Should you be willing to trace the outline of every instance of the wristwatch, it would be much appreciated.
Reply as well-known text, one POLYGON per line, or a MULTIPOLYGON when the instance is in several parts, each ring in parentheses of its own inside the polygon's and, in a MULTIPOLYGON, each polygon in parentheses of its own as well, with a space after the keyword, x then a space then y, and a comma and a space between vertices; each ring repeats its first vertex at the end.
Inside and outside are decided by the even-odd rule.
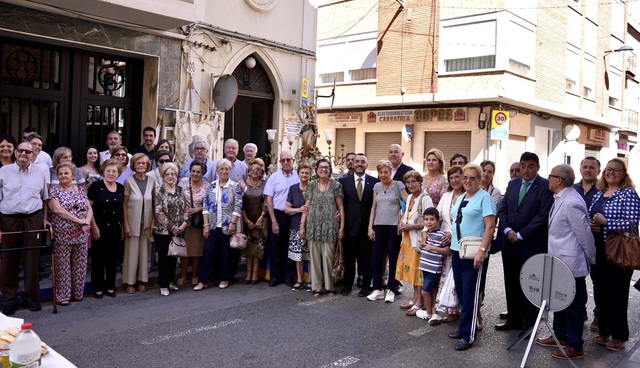
POLYGON ((483 247, 478 248, 483 252, 486 252, 487 250, 487 248, 483 247))

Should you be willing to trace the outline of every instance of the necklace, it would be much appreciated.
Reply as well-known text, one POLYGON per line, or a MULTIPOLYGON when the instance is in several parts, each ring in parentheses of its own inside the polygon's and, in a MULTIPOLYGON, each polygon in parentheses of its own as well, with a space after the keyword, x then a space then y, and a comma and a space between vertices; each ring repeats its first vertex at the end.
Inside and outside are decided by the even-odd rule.
POLYGON ((248 182, 247 183, 250 187, 252 189, 256 189, 257 186, 261 183, 261 179, 258 180, 258 182, 254 183, 252 178, 249 178, 248 182))
POLYGON ((387 186, 386 187, 382 184, 381 184, 383 191, 384 194, 386 194, 388 189, 392 186, 390 185, 394 182, 391 183, 387 186))

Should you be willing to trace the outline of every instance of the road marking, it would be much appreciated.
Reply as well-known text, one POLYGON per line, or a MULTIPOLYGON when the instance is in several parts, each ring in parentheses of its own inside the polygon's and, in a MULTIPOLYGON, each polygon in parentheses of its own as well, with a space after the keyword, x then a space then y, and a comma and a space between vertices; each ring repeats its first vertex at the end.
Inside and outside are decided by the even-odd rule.
POLYGON ((354 357, 348 356, 338 360, 335 362, 321 366, 320 368, 325 368, 342 367, 346 367, 359 361, 361 360, 359 359, 354 357))
POLYGON ((415 337, 419 337, 428 333, 435 330, 432 326, 428 326, 428 325, 410 332, 408 332, 408 334, 415 337))
POLYGON ((140 342, 144 345, 150 345, 169 340, 175 338, 177 338, 201 332, 205 331, 214 330, 223 327, 243 322, 243 320, 239 319, 235 319, 233 320, 225 321, 217 323, 213 325, 194 328, 175 334, 169 335, 164 335, 140 342))
POLYGON ((321 298, 307 302, 304 302, 298 303, 298 305, 303 306, 309 306, 328 301, 338 299, 336 298, 340 298, 336 295, 331 297, 321 298))

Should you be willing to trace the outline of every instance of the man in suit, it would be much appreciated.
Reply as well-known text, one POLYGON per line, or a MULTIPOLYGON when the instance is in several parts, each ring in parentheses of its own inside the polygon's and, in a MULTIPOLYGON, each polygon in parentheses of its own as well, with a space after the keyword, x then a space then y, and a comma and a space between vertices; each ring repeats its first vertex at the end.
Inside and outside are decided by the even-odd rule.
POLYGON ((359 271, 362 271, 362 288, 358 296, 366 296, 370 294, 370 284, 372 280, 371 263, 371 253, 372 243, 367 234, 373 199, 373 187, 379 180, 365 173, 368 166, 367 157, 361 153, 357 153, 354 159, 354 174, 340 178, 339 182, 343 185, 346 238, 343 242, 344 262, 344 284, 341 295, 350 295, 355 275, 356 258, 359 271))
MULTIPOLYGON (((582 336, 583 332, 583 319, 586 312, 587 293, 585 278, 590 270, 590 264, 595 263, 595 244, 589 223, 590 219, 586 205, 580 195, 572 186, 575 180, 575 174, 570 165, 562 164, 553 168, 549 177, 549 188, 554 194, 555 200, 550 212, 548 222, 548 246, 549 254, 556 256, 568 265, 575 279, 576 294, 574 300, 566 309, 554 313, 553 330, 561 345, 565 346, 564 351, 569 358, 574 359, 584 357, 582 336)), ((541 337, 536 340, 537 344, 544 346, 556 346, 553 336, 545 338, 541 337)), ((557 350, 551 354, 553 358, 566 359, 561 350, 557 350)))
POLYGON ((534 153, 526 152, 521 155, 520 162, 521 177, 510 181, 498 210, 499 224, 499 230, 505 237, 503 244, 502 254, 504 274, 505 294, 507 302, 508 318, 504 323, 496 324, 495 329, 502 330, 522 329, 532 326, 536 317, 536 309, 525 297, 520 287, 519 276, 522 265, 533 255, 547 252, 548 215, 553 201, 552 193, 548 187, 548 180, 540 177, 537 173, 540 167, 538 156, 534 153))
POLYGON ((403 163, 402 161, 404 154, 401 146, 397 144, 392 144, 389 148, 388 159, 391 163, 393 168, 392 173, 392 178, 393 180, 402 182, 405 174, 413 169, 409 166, 403 163))

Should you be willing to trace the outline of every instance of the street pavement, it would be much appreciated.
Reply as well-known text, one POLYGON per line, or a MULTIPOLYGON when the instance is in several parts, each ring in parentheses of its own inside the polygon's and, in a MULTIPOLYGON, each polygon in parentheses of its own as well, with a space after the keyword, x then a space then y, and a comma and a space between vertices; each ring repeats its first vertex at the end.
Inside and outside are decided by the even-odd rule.
MULTIPOLYGON (((94 299, 90 294, 83 301, 66 307, 58 306, 58 314, 52 314, 51 304, 45 304, 41 312, 18 311, 15 316, 34 323, 34 329, 43 340, 79 367, 133 366, 138 367, 440 367, 519 367, 524 354, 527 340, 508 352, 507 347, 517 339, 518 331, 498 332, 493 327, 498 321, 498 313, 505 309, 501 259, 493 256, 490 265, 483 313, 486 326, 469 350, 462 352, 453 351, 454 341, 446 336, 457 328, 456 322, 430 327, 424 320, 405 316, 399 305, 410 298, 411 290, 405 286, 403 295, 397 298, 395 303, 373 302, 357 296, 357 288, 350 296, 314 297, 307 291, 293 292, 284 285, 270 288, 265 281, 257 285, 232 284, 227 290, 212 286, 198 293, 186 286, 166 297, 161 296, 156 286, 145 293, 126 294, 120 291, 115 298, 94 299)), ((615 367, 640 368, 639 335, 640 293, 632 288, 630 292, 629 313, 631 337, 623 352, 611 352, 593 342, 595 334, 587 329, 590 321, 585 323, 585 359, 575 361, 579 367, 615 367)), ((552 349, 534 345, 526 367, 569 367, 568 362, 551 358, 552 349)), ((546 336, 546 327, 540 327, 540 334, 546 336)), ((591 294, 588 309, 594 307, 591 294)))

